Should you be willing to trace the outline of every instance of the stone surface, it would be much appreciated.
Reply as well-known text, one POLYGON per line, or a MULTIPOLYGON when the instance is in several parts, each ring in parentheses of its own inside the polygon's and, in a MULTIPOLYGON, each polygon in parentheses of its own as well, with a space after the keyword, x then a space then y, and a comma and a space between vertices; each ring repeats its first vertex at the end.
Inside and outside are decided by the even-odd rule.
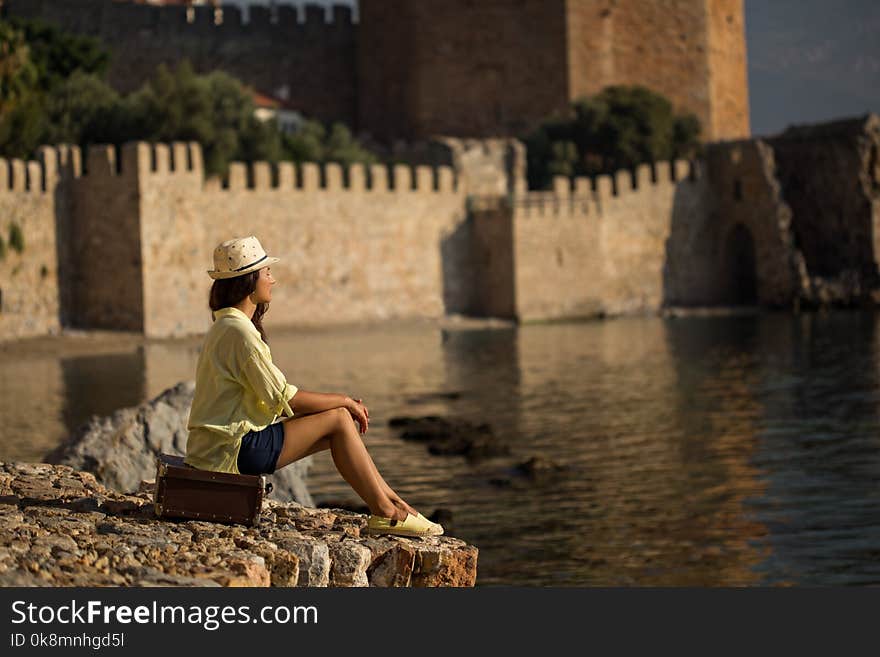
POLYGON ((364 0, 359 4, 358 53, 358 124, 381 138, 409 138, 438 134, 474 137, 523 134, 547 116, 565 111, 568 102, 615 84, 641 84, 666 95, 677 109, 698 115, 707 139, 739 138, 749 135, 749 122, 743 5, 741 0, 667 0, 661 3, 638 0, 501 0, 479 3, 468 0, 364 0))
POLYGON ((73 31, 99 37, 113 52, 107 78, 119 90, 129 92, 154 75, 156 65, 189 59, 196 71, 223 69, 253 87, 294 102, 304 115, 326 121, 341 120, 384 140, 438 134, 473 136, 520 134, 566 105, 569 101, 614 84, 642 84, 667 95, 677 108, 698 114, 708 139, 743 137, 749 133, 743 0, 667 0, 663 3, 640 0, 499 0, 477 3, 467 0, 360 0, 355 24, 349 8, 334 7, 332 21, 326 21, 322 8, 299 5, 300 13, 280 2, 275 20, 270 20, 269 8, 255 6, 245 26, 239 9, 224 6, 222 26, 215 28, 210 7, 195 7, 189 23, 183 6, 148 8, 132 2, 89 2, 70 8, 70 0, 4 0, 4 11, 10 16, 41 19, 73 31))
MULTIPOLYGON (((98 482, 118 491, 135 491, 142 481, 156 478, 156 458, 159 453, 184 455, 188 431, 186 427, 194 390, 194 383, 189 381, 180 383, 138 407, 121 409, 111 416, 100 418, 95 416, 75 433, 63 444, 46 456, 46 462, 65 465, 94 474, 98 482)), ((311 460, 307 457, 266 478, 273 483, 272 497, 280 501, 295 501, 311 506, 312 501, 304 480, 311 460)), ((112 502, 123 505, 117 510, 123 511, 126 501, 112 502)))
POLYGON ((366 525, 366 516, 341 510, 310 509, 293 502, 264 501, 261 525, 252 527, 197 521, 160 520, 154 516, 150 486, 146 483, 137 494, 121 494, 98 483, 93 475, 61 464, 0 463, 0 586, 474 586, 477 570, 477 548, 451 537, 404 538, 360 536, 366 525))
POLYGON ((673 306, 758 304, 786 308, 798 303, 874 303, 879 287, 880 240, 872 227, 880 220, 880 131, 877 116, 789 133, 781 137, 709 144, 700 162, 659 162, 595 178, 557 179, 551 192, 526 192, 521 175, 522 152, 503 142, 472 143, 446 139, 447 156, 454 164, 433 169, 353 165, 347 178, 331 165, 322 178, 319 166, 279 164, 277 186, 259 174, 250 189, 245 165, 234 165, 228 189, 204 178, 201 149, 196 144, 125 144, 121 150, 122 173, 116 173, 116 150, 95 146, 88 151, 88 175, 58 180, 62 149, 47 148, 42 173, 48 185, 39 202, 22 198, 39 190, 0 189, 0 205, 21 218, 26 240, 39 248, 29 256, 11 252, 0 268, 0 340, 53 331, 47 316, 57 311, 61 324, 128 329, 156 338, 205 332, 211 320, 202 309, 208 281, 194 254, 209 253, 231 222, 259 235, 282 259, 273 270, 281 284, 271 312, 276 325, 307 326, 407 318, 438 318, 449 312, 527 322, 653 312, 673 306), (113 239, 114 216, 140 229, 114 242, 113 256, 95 263, 92 254, 113 239), (59 263, 59 291, 51 291, 51 267, 45 280, 25 271, 32 258, 59 263), (50 299, 29 320, 28 298, 50 299), (46 233, 53 224, 76 233, 76 238, 46 233), (743 294, 743 279, 754 279, 755 293, 743 294), (178 235, 179 247, 166 249, 167 234, 178 235), (242 217, 260 217, 259 224, 240 223, 242 217), (489 196, 468 194, 468 186, 489 196), (125 300, 107 305, 107 297, 125 300))

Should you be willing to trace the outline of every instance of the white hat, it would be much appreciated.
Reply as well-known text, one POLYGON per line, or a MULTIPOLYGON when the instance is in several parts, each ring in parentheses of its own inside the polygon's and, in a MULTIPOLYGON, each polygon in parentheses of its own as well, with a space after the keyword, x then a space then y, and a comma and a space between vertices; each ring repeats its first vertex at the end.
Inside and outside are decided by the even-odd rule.
POLYGON ((278 257, 268 257, 255 235, 242 238, 235 238, 223 242, 214 249, 214 269, 207 272, 212 279, 225 279, 240 276, 261 269, 279 261, 278 257))

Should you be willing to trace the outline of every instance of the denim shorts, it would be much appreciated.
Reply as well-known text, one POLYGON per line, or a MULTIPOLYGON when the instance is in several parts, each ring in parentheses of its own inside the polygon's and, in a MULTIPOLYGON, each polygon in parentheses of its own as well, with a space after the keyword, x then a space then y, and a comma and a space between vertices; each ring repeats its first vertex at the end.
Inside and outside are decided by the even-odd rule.
POLYGON ((237 461, 237 465, 240 473, 250 475, 273 474, 284 443, 284 427, 282 421, 268 426, 262 430, 248 432, 243 438, 237 461))

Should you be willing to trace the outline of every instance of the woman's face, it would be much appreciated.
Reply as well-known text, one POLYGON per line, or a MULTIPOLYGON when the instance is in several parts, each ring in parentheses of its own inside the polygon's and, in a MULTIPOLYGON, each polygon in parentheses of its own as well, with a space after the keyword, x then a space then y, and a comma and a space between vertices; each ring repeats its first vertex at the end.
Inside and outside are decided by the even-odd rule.
POLYGON ((271 298, 272 294, 271 289, 276 282, 272 276, 270 267, 266 267, 259 270, 259 275, 254 292, 251 297, 255 304, 271 302, 271 298))

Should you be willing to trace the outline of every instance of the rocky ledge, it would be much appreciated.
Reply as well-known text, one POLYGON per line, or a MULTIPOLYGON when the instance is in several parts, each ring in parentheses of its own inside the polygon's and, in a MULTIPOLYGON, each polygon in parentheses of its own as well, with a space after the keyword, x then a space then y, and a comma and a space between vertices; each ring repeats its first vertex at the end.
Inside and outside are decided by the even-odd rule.
POLYGON ((136 494, 119 493, 98 483, 94 475, 62 465, 0 462, 0 585, 5 586, 379 586, 474 586, 476 575, 478 549, 452 537, 407 538, 361 536, 367 520, 364 515, 338 509, 312 509, 293 502, 264 501, 260 525, 254 528, 209 522, 161 520, 153 515, 153 482, 143 482, 136 494))

